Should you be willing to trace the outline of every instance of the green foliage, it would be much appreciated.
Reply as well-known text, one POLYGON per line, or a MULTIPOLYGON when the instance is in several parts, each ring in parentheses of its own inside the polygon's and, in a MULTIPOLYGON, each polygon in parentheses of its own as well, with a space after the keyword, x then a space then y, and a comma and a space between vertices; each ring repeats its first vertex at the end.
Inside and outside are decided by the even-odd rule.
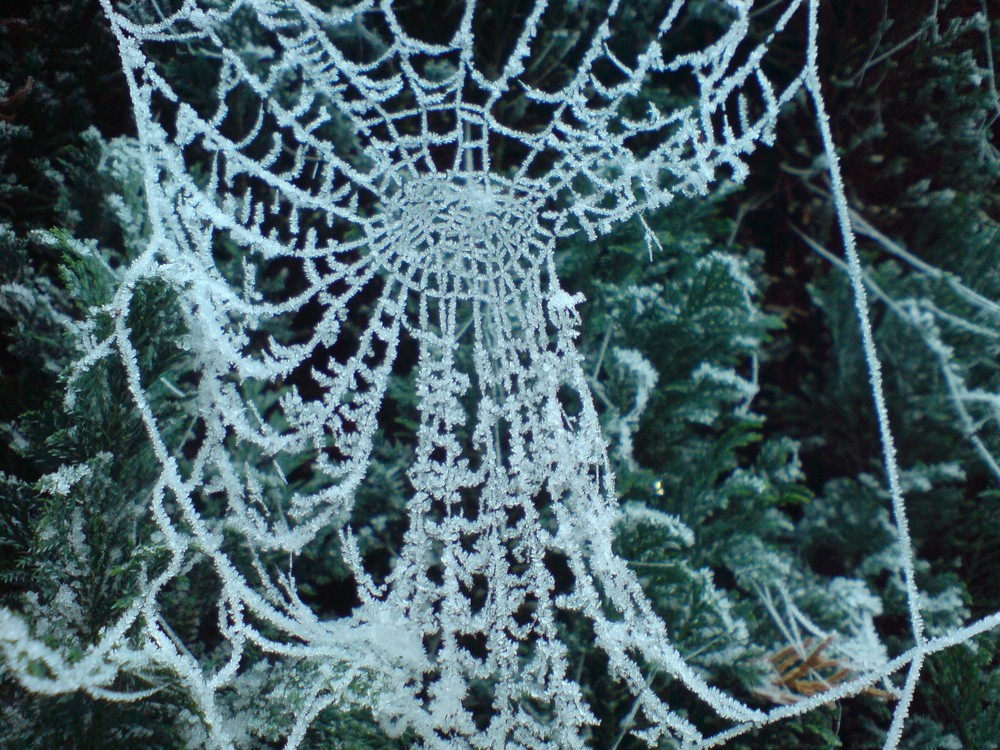
POLYGON ((1000 671, 998 667, 996 637, 984 637, 965 645, 940 652, 929 659, 927 666, 927 682, 920 696, 926 701, 928 712, 939 719, 944 730, 958 739, 963 748, 998 748, 1000 744, 996 731, 1000 717, 1000 703, 995 699, 1000 692, 1000 671))
MULTIPOLYGON (((876 345, 884 366, 888 408, 902 468, 924 616, 932 634, 998 609, 998 536, 997 474, 988 457, 1000 453, 1000 426, 990 400, 1000 391, 1000 323, 994 301, 1000 293, 1000 230, 997 223, 997 99, 991 57, 995 57, 1000 26, 978 2, 886 3, 875 34, 858 34, 875 7, 861 2, 831 5, 821 47, 830 50, 822 72, 837 86, 828 97, 838 137, 871 297, 876 345)), ((787 241, 771 226, 771 299, 794 297, 787 336, 770 350, 762 401, 774 427, 800 440, 803 465, 816 498, 797 519, 795 541, 810 568, 829 577, 851 576, 864 580, 881 601, 884 610, 874 619, 881 637, 895 653, 911 645, 889 500, 884 488, 881 453, 851 291, 837 253, 838 244, 819 163, 809 159, 814 150, 803 138, 795 154, 783 154, 781 200, 769 197, 774 186, 762 186, 747 204, 762 207, 760 215, 790 217, 787 241), (790 274, 809 283, 790 295, 787 285, 790 274)), ((947 702, 943 663, 970 664, 969 653, 962 648, 936 655, 927 667, 903 742, 906 747, 980 747, 994 740, 959 730, 965 709, 992 716, 1000 703, 995 662, 985 656, 964 675, 961 697, 947 702)), ((876 703, 851 701, 840 731, 847 747, 867 747, 861 738, 884 731, 889 714, 876 703)), ((747 235, 758 230, 750 217, 747 235)))

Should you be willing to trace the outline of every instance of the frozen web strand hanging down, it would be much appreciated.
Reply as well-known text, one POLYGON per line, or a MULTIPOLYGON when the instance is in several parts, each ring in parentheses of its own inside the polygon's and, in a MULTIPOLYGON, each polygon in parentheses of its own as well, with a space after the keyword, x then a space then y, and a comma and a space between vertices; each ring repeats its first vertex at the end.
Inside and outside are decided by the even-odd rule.
POLYGON ((790 0, 770 36, 757 43, 748 37, 751 2, 731 0, 714 4, 730 21, 723 36, 695 53, 664 55, 686 2, 664 3, 635 47, 615 43, 633 9, 613 1, 580 42, 573 75, 548 87, 524 83, 539 57, 548 3, 536 2, 501 65, 490 67, 477 57, 476 3, 467 2, 450 40, 420 40, 387 1, 323 10, 304 0, 210 0, 122 6, 102 0, 121 48, 140 138, 152 237, 104 313, 114 318, 114 334, 94 343, 78 370, 104 357, 119 357, 162 469, 149 508, 169 551, 169 563, 152 573, 142 595, 72 667, 33 640, 4 612, 2 646, 11 664, 41 658, 55 677, 27 685, 48 693, 83 688, 104 698, 118 670, 145 675, 165 667, 183 681, 215 747, 231 747, 241 726, 222 700, 255 652, 312 668, 315 677, 286 745, 295 748, 316 716, 329 704, 361 703, 391 731, 413 730, 428 747, 583 747, 586 727, 594 722, 559 636, 559 616, 568 612, 588 620, 613 678, 633 691, 645 741, 673 738, 686 747, 715 746, 747 730, 852 694, 905 667, 910 671, 887 744, 896 745, 924 656, 997 625, 995 617, 935 641, 923 636, 904 506, 858 264, 816 69, 816 4, 790 0), (744 179, 746 155, 770 142, 780 107, 804 87, 816 104, 847 250, 883 442, 916 646, 900 658, 812 699, 767 714, 744 705, 710 685, 681 658, 631 570, 611 551, 616 502, 605 445, 574 340, 580 300, 561 289, 554 264, 556 239, 582 230, 591 238, 680 194, 703 194, 718 178, 744 179), (404 332, 417 343, 418 443, 409 473, 408 530, 389 574, 369 571, 350 522, 354 500, 370 469, 378 417, 404 332), (200 376, 186 388, 203 419, 202 437, 165 436, 126 321, 136 287, 151 278, 168 282, 178 296, 190 334, 185 342, 200 376), (158 600, 171 581, 196 560, 207 560, 219 579, 219 627, 230 648, 225 662, 207 669, 169 629, 158 600), (362 602, 349 618, 322 620, 299 598, 291 572, 270 569, 264 559, 294 555, 331 526, 337 529, 362 602), (211 107, 197 110, 155 55, 192 44, 217 63, 211 107), (777 88, 760 67, 766 51, 797 15, 808 15, 808 54, 799 77, 777 88), (649 667, 678 680, 733 727, 711 739, 654 693, 647 679, 649 667), (693 105, 665 112, 639 98, 647 77, 683 73, 698 84, 693 105), (280 502, 258 467, 287 464, 311 454, 312 487, 280 502), (254 265, 284 262, 299 267, 304 282, 280 298, 265 293, 255 280, 254 265), (278 341, 268 324, 308 308, 320 311, 308 340, 278 341), (464 702, 481 685, 492 685, 489 721, 476 721, 464 702), (221 242, 247 257, 238 280, 216 262, 221 242), (257 414, 253 396, 283 387, 276 420, 257 414), (250 551, 251 564, 232 555, 224 536, 238 536, 250 551), (225 501, 221 520, 199 511, 208 495, 225 501), (562 559, 569 585, 553 580, 551 556, 562 559), (236 30, 249 28, 272 43, 266 51, 236 30), (235 101, 257 107, 248 121, 231 110, 235 101), (349 326, 360 327, 347 355, 340 356, 349 326), (188 168, 209 160, 207 176, 188 168))

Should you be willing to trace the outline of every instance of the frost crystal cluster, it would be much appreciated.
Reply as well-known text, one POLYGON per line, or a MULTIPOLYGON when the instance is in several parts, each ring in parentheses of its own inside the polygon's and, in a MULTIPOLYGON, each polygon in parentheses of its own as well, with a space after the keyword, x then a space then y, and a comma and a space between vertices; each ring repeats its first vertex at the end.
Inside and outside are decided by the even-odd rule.
MULTIPOLYGON (((537 1, 498 61, 482 53, 481 7, 467 1, 447 39, 423 39, 390 0, 335 4, 306 0, 179 0, 149 4, 102 1, 120 47, 134 106, 151 230, 146 250, 126 272, 115 298, 100 311, 115 320, 111 336, 93 336, 78 373, 105 357, 120 358, 161 468, 148 505, 159 529, 160 557, 150 562, 143 594, 103 631, 100 642, 72 665, 31 637, 13 614, 4 614, 3 648, 11 665, 43 660, 51 677, 20 676, 29 688, 49 692, 81 688, 112 700, 142 697, 110 689, 116 674, 169 672, 182 681, 202 720, 205 745, 229 748, 252 730, 226 694, 279 662, 309 677, 297 696, 287 747, 297 746, 314 718, 329 705, 363 705, 392 733, 413 732, 429 748, 577 748, 596 719, 578 683, 560 629, 566 615, 587 622, 612 678, 635 696, 637 734, 651 745, 668 740, 688 748, 714 746, 752 728, 864 690, 902 669, 910 670, 889 737, 896 743, 924 655, 994 626, 996 617, 936 641, 923 634, 898 476, 857 262, 815 68, 816 4, 792 0, 767 38, 750 38, 750 0, 700 3, 727 22, 727 32, 692 51, 670 38, 687 2, 611 2, 581 40, 572 76, 534 89, 521 80, 552 42, 546 0, 537 1), (580 231, 593 238, 678 196, 701 194, 720 179, 743 180, 749 153, 771 141, 780 107, 803 91, 812 96, 827 151, 879 414, 916 642, 913 650, 811 699, 767 713, 742 704, 710 684, 679 654, 629 566, 611 550, 619 512, 609 458, 575 340, 582 298, 561 288, 555 261, 559 239, 580 231), (415 347, 417 446, 408 474, 407 526, 391 564, 373 570, 352 517, 357 493, 371 477, 381 409, 403 346, 415 347), (199 420, 187 434, 164 433, 152 392, 127 320, 133 295, 150 279, 170 286, 185 317, 184 347, 197 375, 168 387, 195 403, 199 420), (228 657, 208 665, 193 656, 165 622, 158 596, 176 577, 206 561, 217 575, 219 624, 228 657), (348 617, 321 620, 301 599, 292 562, 298 552, 333 528, 361 600, 348 617), (651 687, 654 672, 684 686, 732 727, 708 738, 651 687), (802 46, 802 72, 779 87, 763 72, 768 48, 780 40, 802 46), (642 84, 651 77, 685 76, 694 85, 687 105, 642 101, 642 84), (282 340, 274 323, 296 317, 309 321, 308 336, 282 340), (195 49, 214 65, 194 75, 184 71, 185 49, 195 49), (282 268, 289 284, 276 292, 257 272, 282 268), (295 492, 282 491, 284 475, 298 469, 309 476, 295 492), (210 109, 190 103, 191 85, 213 92, 210 109), (476 695, 493 707, 486 716, 467 707, 476 695), (254 406, 273 394, 267 414, 254 406)), ((288 691, 262 692, 258 702, 287 700, 288 691)), ((653 386, 657 374, 625 361, 653 386)))

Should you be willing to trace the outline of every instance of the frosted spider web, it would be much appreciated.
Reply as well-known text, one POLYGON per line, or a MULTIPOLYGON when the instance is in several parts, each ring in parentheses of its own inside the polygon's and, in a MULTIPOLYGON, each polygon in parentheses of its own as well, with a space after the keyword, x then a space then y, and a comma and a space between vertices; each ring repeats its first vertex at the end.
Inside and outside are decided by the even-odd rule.
POLYGON ((533 89, 521 80, 536 58, 548 2, 536 2, 501 65, 487 66, 477 56, 474 2, 467 2, 452 38, 436 43, 413 37, 389 1, 323 9, 305 0, 183 0, 150 15, 101 0, 118 40, 135 110, 153 236, 107 307, 115 332, 93 344, 78 371, 105 357, 119 357, 161 467, 149 507, 169 551, 169 563, 152 572, 140 598, 73 664, 31 638, 20 620, 3 613, 3 648, 11 665, 42 660, 52 676, 17 673, 28 689, 52 693, 81 688, 107 699, 140 699, 110 688, 120 671, 147 676, 165 668, 183 682, 204 723, 208 745, 230 748, 244 729, 221 699, 255 653, 309 666, 312 676, 285 745, 294 749, 325 707, 353 702, 366 706, 391 732, 413 731, 427 747, 585 747, 586 727, 596 721, 575 679, 559 631, 559 612, 575 612, 588 621, 611 676, 634 694, 643 740, 709 748, 761 726, 855 694, 906 670, 885 747, 896 747, 925 657, 1000 625, 998 614, 936 639, 927 636, 921 621, 909 533, 860 266, 817 75, 817 2, 791 1, 765 40, 749 38, 751 2, 728 0, 713 5, 730 19, 724 34, 701 49, 667 58, 664 52, 686 2, 663 3, 630 53, 615 37, 637 19, 628 3, 612 2, 584 40, 571 78, 533 89), (628 566, 611 550, 617 505, 606 449, 575 342, 580 298, 561 289, 554 261, 557 239, 580 231, 593 238, 678 196, 701 194, 722 177, 742 181, 750 152, 771 141, 780 107, 805 90, 817 109, 875 401, 904 572, 914 647, 814 696, 767 712, 746 705, 712 686, 682 658, 628 566), (390 572, 378 576, 368 567, 349 519, 373 459, 379 417, 404 333, 417 343, 418 448, 409 472, 408 528, 390 572), (176 387, 194 399, 203 424, 198 438, 164 435, 126 315, 139 285, 161 279, 176 291, 188 326, 186 345, 199 377, 176 387), (160 593, 196 559, 208 560, 219 579, 219 628, 229 646, 227 659, 206 668, 171 631, 160 609, 160 593), (348 618, 322 620, 300 598, 290 569, 276 573, 263 559, 295 554, 333 525, 362 601, 348 618), (201 112, 189 104, 156 54, 194 44, 211 51, 215 110, 201 112), (263 294, 248 262, 236 281, 215 260, 220 242, 259 262, 293 262, 305 281, 281 299, 263 294), (651 689, 650 669, 675 678, 731 726, 709 737, 651 689), (769 46, 800 21, 809 30, 801 73, 777 87, 761 67, 769 46), (667 110, 641 100, 641 85, 650 76, 684 72, 697 82, 696 103, 667 110), (301 455, 310 455, 311 487, 279 504, 259 467, 280 473, 301 455), (302 341, 276 341, 268 325, 308 308, 316 312, 310 336, 302 341), (485 683, 493 707, 487 721, 476 721, 464 701, 485 683), (266 51, 232 35, 236 19, 274 40, 266 51), (273 417, 258 413, 253 398, 285 383, 273 417), (553 552, 563 558, 573 581, 558 592, 548 560, 553 552), (258 108, 240 133, 230 107, 240 96, 258 108), (223 498, 222 519, 203 511, 208 497, 223 498), (491 162, 502 147, 515 168, 502 171, 491 162), (226 536, 240 538, 250 557, 236 555, 226 536), (572 416, 564 407, 567 396, 580 404, 572 416), (208 158, 208 175, 189 167, 208 158))

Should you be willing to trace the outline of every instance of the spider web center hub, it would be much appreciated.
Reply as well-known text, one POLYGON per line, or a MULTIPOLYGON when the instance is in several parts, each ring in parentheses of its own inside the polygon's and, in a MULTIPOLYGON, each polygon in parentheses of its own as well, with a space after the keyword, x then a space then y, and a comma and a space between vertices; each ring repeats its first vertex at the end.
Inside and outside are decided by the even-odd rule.
POLYGON ((524 278, 539 266, 551 246, 551 236, 538 222, 539 204, 531 195, 504 179, 481 173, 467 174, 430 174, 406 179, 386 202, 384 212, 371 240, 371 248, 384 255, 389 266, 407 266, 419 269, 418 283, 423 293, 442 298, 474 298, 493 297, 506 288, 510 291, 521 289, 524 278))

